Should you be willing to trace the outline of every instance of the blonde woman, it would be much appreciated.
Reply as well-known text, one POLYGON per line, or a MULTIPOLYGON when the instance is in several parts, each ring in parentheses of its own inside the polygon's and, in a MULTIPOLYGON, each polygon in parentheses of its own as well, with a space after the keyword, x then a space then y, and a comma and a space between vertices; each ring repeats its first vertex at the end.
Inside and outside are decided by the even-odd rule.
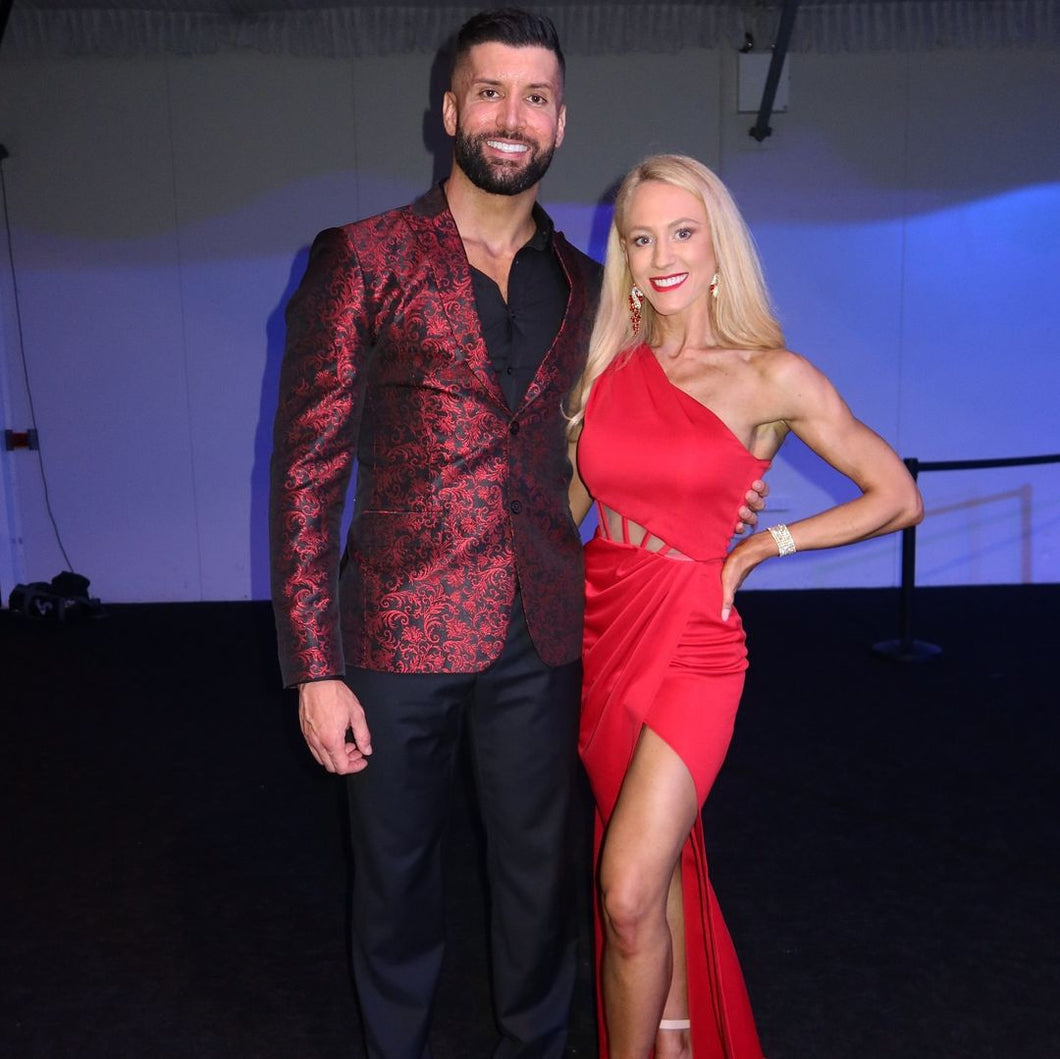
POLYGON ((880 437, 855 418, 825 376, 784 346, 749 233, 726 188, 709 169, 689 157, 660 154, 638 165, 620 185, 608 243, 601 301, 586 369, 570 410, 576 476, 571 488, 572 513, 580 521, 596 501, 600 526, 586 550, 586 617, 580 749, 597 801, 598 948, 600 957, 601 1054, 616 1059, 695 1055, 696 1059, 760 1059, 761 1052, 740 968, 707 876, 701 810, 728 748, 746 669, 743 627, 732 601, 737 588, 759 563, 799 551, 838 546, 900 529, 922 518, 920 495, 900 459, 880 437), (761 477, 790 431, 859 487, 861 496, 793 524, 754 533, 729 550, 732 513, 752 481, 761 477))

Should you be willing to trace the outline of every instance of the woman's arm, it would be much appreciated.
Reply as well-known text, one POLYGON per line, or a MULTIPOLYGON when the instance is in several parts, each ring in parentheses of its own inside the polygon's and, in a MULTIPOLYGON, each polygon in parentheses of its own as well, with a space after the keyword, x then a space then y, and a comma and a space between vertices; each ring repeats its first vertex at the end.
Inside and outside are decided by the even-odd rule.
MULTIPOLYGON (((804 359, 786 352, 775 355, 762 383, 773 390, 767 403, 782 409, 788 426, 809 448, 859 487, 861 496, 788 526, 797 551, 836 547, 888 533, 919 522, 923 516, 922 500, 916 485, 898 455, 879 435, 855 418, 828 379, 804 359)), ((759 563, 778 554, 778 546, 767 531, 751 535, 730 552, 723 569, 723 618, 727 618, 736 589, 759 563)))

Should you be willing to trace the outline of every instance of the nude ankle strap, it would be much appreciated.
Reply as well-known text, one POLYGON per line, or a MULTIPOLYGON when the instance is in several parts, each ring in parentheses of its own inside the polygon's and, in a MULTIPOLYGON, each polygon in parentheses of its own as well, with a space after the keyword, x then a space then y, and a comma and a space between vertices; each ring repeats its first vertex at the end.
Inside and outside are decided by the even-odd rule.
POLYGON ((663 1030, 679 1030, 690 1029, 690 1019, 687 1018, 683 1019, 662 1019, 658 1027, 663 1030))

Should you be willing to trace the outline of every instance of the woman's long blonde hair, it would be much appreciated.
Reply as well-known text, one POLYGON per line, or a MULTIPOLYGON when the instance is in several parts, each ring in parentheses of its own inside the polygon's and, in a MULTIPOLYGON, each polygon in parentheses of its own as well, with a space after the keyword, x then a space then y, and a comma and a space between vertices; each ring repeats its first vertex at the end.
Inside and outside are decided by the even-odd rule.
POLYGON ((629 309, 630 292, 633 282, 621 240, 633 191, 646 181, 659 181, 685 190, 700 198, 706 210, 719 279, 717 297, 709 300, 715 342, 723 348, 768 349, 784 346, 783 334, 773 312, 753 239, 725 185, 709 168, 689 156, 662 154, 646 158, 625 176, 616 195, 612 224, 609 231, 599 308, 590 340, 586 367, 570 398, 568 434, 578 434, 592 383, 618 355, 655 338, 655 315, 647 299, 642 300, 640 330, 633 332, 629 309))

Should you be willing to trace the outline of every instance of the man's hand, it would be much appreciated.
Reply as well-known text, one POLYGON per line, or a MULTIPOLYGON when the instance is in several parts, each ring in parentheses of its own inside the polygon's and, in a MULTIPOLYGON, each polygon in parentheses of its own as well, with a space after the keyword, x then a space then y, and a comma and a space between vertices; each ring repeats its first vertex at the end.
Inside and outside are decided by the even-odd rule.
POLYGON ((370 736, 363 709, 356 696, 342 680, 328 679, 299 685, 299 716, 302 733, 313 756, 327 771, 338 774, 351 774, 363 770, 368 764, 367 758, 372 752, 370 736), (347 741, 347 731, 352 731, 353 742, 347 741))
POLYGON ((746 494, 746 504, 738 509, 738 520, 735 526, 734 534, 739 535, 756 526, 758 521, 758 513, 765 508, 769 487, 763 480, 755 480, 746 494))

